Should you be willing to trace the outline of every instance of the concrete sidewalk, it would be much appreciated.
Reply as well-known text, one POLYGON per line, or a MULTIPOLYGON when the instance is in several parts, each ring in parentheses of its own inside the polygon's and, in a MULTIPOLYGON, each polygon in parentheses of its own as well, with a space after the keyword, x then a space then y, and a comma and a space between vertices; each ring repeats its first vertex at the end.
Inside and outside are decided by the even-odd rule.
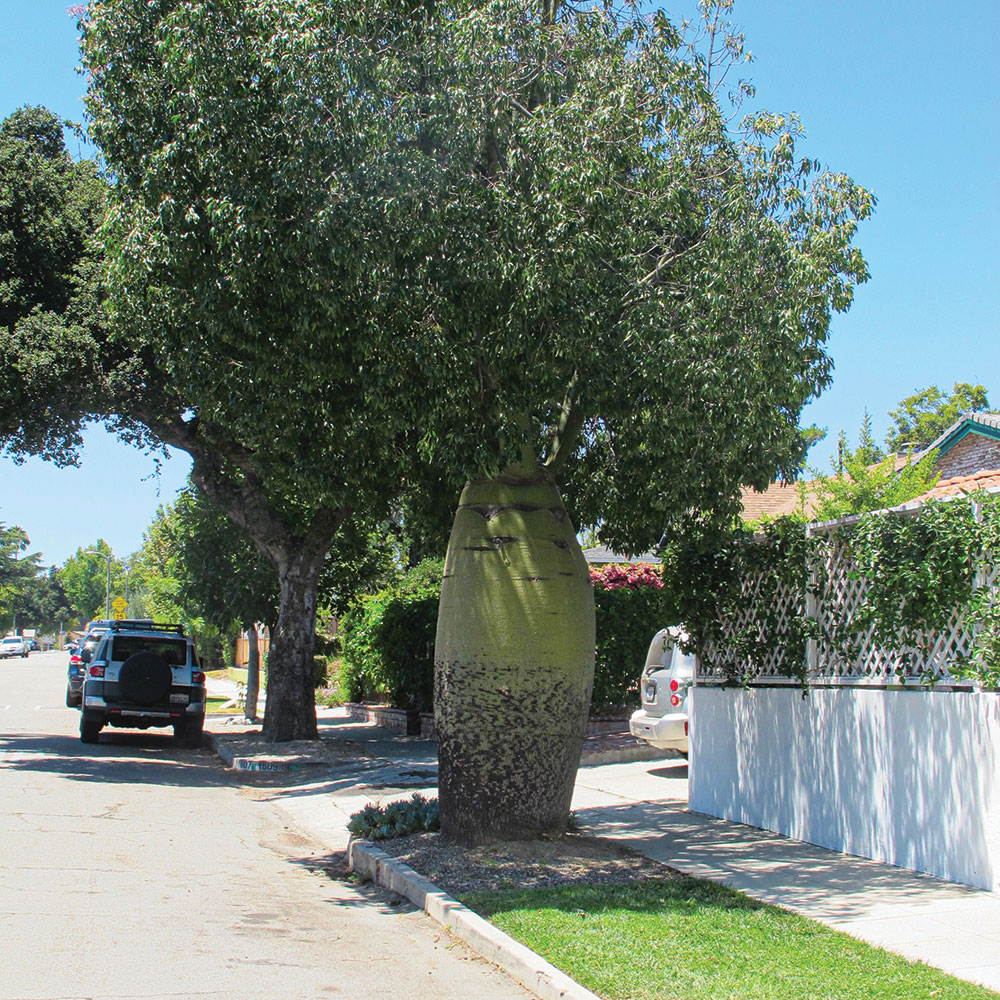
MULTIPOLYGON (((796 841, 761 830, 692 813, 687 808, 687 762, 682 758, 664 758, 660 760, 583 766, 579 772, 572 806, 584 832, 618 841, 688 874, 724 883, 752 897, 787 908, 876 945, 1000 991, 1000 896, 796 841)), ((367 723, 351 721, 336 709, 320 713, 321 734, 328 739, 354 741, 368 756, 333 766, 300 769, 294 784, 274 789, 271 797, 300 825, 332 850, 343 850, 348 844, 347 819, 367 803, 409 796, 415 791, 434 795, 437 776, 436 746, 432 741, 400 736, 367 723)))

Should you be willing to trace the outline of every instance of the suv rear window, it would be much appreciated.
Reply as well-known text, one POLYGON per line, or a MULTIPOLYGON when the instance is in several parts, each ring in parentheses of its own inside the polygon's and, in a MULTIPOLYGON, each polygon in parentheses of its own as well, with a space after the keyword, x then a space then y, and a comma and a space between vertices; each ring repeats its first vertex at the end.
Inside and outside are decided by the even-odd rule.
POLYGON ((123 662, 136 653, 148 651, 159 655, 171 666, 184 666, 187 662, 187 645, 185 640, 128 635, 113 637, 111 661, 123 662))

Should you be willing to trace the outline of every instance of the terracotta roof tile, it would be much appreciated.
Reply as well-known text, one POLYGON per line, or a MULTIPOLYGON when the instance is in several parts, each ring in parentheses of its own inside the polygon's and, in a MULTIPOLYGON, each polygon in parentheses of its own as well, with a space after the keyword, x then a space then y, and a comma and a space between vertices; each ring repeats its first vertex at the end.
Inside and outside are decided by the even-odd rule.
POLYGON ((982 470, 970 475, 952 477, 940 481, 930 490, 915 499, 912 503, 952 496, 959 496, 968 495, 982 489, 1000 489, 1000 469, 994 470, 982 470))

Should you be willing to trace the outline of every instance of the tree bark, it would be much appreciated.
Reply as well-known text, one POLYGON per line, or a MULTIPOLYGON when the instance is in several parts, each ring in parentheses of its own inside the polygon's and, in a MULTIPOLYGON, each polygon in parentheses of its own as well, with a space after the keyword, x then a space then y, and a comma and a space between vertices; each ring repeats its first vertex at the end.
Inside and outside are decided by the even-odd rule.
POLYGON ((452 530, 444 572, 436 642, 435 671, 435 708, 439 745, 439 798, 443 836, 463 844, 558 835, 565 833, 593 684, 595 637, 593 592, 585 560, 555 484, 543 470, 530 475, 509 475, 470 484, 463 492, 452 530))
POLYGON ((259 642, 256 623, 250 622, 246 627, 248 638, 248 658, 247 681, 245 692, 245 700, 244 713, 247 720, 253 722, 257 721, 257 706, 259 694, 260 668, 259 642))
POLYGON ((326 549, 317 559, 285 559, 278 567, 280 593, 279 616, 269 649, 265 712, 261 735, 267 740, 278 742, 318 738, 315 708, 315 690, 313 684, 313 657, 317 603, 318 579, 326 549))

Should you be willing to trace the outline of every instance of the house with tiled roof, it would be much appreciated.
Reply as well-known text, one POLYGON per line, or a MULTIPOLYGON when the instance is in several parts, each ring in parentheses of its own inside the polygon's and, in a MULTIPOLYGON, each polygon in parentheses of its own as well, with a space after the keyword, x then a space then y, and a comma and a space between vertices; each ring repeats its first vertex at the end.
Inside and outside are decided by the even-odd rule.
POLYGON ((943 432, 926 450, 937 450, 939 455, 937 464, 943 478, 973 475, 983 470, 1000 469, 1000 413, 967 413, 943 432))
MULTIPOLYGON (((992 484, 992 477, 1000 477, 1000 413, 967 413, 949 427, 925 449, 910 456, 896 455, 897 470, 908 462, 915 462, 932 450, 938 451, 937 468, 942 478, 934 489, 919 499, 930 499, 932 493, 936 496, 957 495, 987 486, 975 487, 974 483, 992 484)), ((800 512, 809 518, 815 513, 819 494, 807 483, 773 483, 762 493, 747 488, 742 491, 743 521, 751 521, 800 512)))

